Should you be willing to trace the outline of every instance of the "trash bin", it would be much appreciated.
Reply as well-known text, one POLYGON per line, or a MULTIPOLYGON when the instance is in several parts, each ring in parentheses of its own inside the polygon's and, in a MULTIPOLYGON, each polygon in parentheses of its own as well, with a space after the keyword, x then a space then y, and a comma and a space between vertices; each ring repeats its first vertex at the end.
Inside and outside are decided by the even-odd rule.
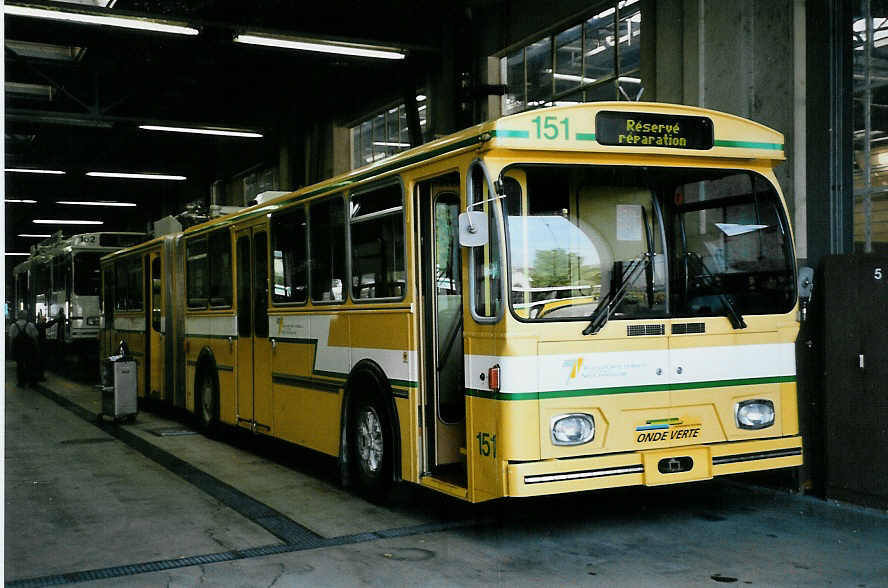
POLYGON ((138 410, 137 403, 137 363, 130 358, 124 355, 106 357, 102 363, 102 383, 100 387, 102 395, 102 411, 99 415, 100 420, 103 415, 110 417, 116 421, 122 419, 133 421, 138 410))

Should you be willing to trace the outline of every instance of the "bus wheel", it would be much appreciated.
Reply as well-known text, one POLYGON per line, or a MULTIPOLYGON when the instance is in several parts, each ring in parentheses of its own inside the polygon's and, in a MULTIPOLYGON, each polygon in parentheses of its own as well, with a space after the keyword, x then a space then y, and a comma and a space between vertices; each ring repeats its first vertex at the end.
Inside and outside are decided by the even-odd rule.
POLYGON ((349 436, 350 444, 350 460, 352 467, 353 478, 360 493, 374 502, 383 502, 388 495, 392 480, 392 444, 387 416, 374 399, 364 397, 357 401, 351 415, 349 436))
POLYGON ((197 412, 201 427, 206 433, 211 434, 215 433, 218 422, 218 390, 215 381, 209 369, 205 369, 200 379, 197 387, 198 401, 197 412))

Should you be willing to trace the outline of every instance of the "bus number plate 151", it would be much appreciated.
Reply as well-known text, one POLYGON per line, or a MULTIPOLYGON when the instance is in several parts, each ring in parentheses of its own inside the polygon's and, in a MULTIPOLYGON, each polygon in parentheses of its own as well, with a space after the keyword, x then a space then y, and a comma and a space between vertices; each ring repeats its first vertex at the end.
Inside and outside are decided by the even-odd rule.
POLYGON ((496 434, 492 434, 485 432, 480 432, 475 436, 478 441, 479 455, 486 457, 491 457, 496 458, 496 434))

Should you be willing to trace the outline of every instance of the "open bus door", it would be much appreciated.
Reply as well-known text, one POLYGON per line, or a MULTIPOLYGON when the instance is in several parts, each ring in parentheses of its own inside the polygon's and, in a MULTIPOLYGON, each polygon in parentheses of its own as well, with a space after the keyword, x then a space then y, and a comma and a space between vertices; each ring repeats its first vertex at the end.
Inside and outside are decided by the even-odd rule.
POLYGON ((458 178, 448 176, 445 180, 421 184, 419 191, 420 230, 421 236, 421 271, 424 344, 424 406, 425 420, 423 428, 426 444, 425 469, 434 476, 465 487, 466 483, 465 456, 465 425, 466 407, 464 395, 463 304, 463 292, 460 249, 458 237, 459 194, 457 186, 458 178))

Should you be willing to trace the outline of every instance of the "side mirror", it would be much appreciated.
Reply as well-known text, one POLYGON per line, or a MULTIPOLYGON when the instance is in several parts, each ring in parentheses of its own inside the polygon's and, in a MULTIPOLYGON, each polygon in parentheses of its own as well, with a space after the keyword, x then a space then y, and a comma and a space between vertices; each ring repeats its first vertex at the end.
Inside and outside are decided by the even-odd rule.
POLYGON ((807 312, 809 303, 813 294, 814 278, 814 271, 812 267, 805 266, 798 269, 798 288, 800 312, 800 321, 804 323, 807 319, 807 312))
POLYGON ((799 268, 798 277, 798 292, 800 298, 809 299, 811 298, 814 284, 813 280, 814 278, 814 272, 813 268, 806 266, 799 268))
POLYGON ((488 232, 487 215, 481 211, 470 211, 460 214, 458 218, 459 228, 459 241, 461 246, 468 247, 476 247, 484 245, 488 242, 489 237, 488 232))

